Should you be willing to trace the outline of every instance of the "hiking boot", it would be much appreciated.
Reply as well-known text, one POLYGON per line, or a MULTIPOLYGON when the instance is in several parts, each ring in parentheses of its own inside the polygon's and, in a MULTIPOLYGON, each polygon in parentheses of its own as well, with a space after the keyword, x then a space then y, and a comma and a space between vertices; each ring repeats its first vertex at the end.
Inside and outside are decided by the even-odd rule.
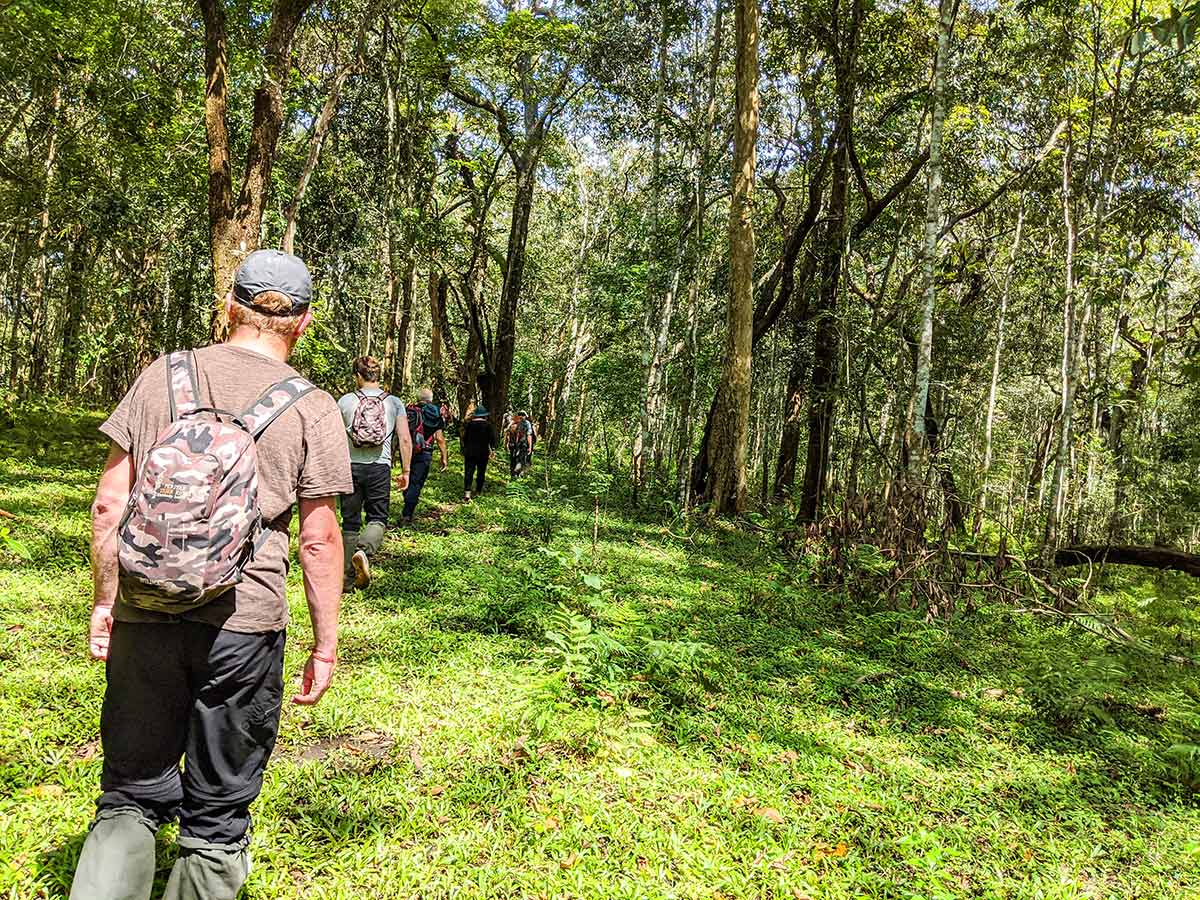
POLYGON ((352 558, 352 563, 354 570, 354 579, 355 587, 362 589, 368 586, 370 582, 370 567, 369 560, 366 553, 360 549, 355 552, 352 558))
POLYGON ((413 516, 403 516, 400 521, 403 526, 411 526, 413 523, 413 516))
POLYGON ((470 491, 466 491, 464 494, 464 502, 470 502, 472 498, 472 495, 470 491))

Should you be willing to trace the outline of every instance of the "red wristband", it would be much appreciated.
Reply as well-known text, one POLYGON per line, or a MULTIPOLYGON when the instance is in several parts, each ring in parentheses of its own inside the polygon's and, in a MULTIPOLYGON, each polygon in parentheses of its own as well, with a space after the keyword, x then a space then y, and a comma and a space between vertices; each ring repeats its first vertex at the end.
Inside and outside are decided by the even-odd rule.
POLYGON ((336 656, 332 657, 322 656, 314 647, 309 654, 314 659, 330 664, 336 664, 336 656))

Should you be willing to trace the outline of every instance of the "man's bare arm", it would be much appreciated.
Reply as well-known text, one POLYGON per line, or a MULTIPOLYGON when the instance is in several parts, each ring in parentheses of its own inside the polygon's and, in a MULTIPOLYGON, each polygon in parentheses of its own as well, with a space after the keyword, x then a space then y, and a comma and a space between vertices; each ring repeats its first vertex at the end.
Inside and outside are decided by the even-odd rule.
POLYGON ((134 466, 128 453, 112 442, 92 507, 91 563, 93 580, 93 609, 89 626, 89 652, 93 658, 102 660, 107 658, 112 623, 111 612, 116 600, 118 585, 118 530, 129 500, 134 477, 134 466))
POLYGON ((412 450, 411 434, 409 433, 407 415, 402 415, 397 418, 395 429, 395 433, 398 443, 402 466, 402 473, 397 479, 397 486, 402 490, 407 487, 411 464, 412 450))
POLYGON ((330 685, 336 660, 338 619, 342 589, 343 567, 342 539, 335 508, 335 497, 300 500, 300 559, 303 571, 305 591, 314 633, 314 644, 303 673, 300 693, 293 697, 293 703, 309 705, 317 703, 330 685))

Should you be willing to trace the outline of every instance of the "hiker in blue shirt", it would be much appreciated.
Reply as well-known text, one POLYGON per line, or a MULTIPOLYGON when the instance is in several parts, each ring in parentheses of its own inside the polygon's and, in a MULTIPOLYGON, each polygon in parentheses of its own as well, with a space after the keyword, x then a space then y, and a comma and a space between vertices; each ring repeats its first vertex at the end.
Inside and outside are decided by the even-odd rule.
POLYGON ((440 450, 441 469, 444 473, 448 467, 448 452, 444 434, 445 422, 438 407, 433 401, 433 391, 429 388, 423 388, 419 393, 419 403, 409 404, 406 409, 409 433, 412 445, 412 461, 408 486, 405 492, 402 523, 410 525, 432 462, 434 444, 440 450))

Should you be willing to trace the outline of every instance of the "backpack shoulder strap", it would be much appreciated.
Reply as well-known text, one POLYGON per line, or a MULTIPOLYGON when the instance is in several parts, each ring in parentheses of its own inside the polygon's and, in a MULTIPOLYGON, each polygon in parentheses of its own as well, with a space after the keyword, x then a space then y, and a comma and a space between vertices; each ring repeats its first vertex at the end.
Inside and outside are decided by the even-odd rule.
POLYGON ((312 383, 299 376, 294 376, 277 383, 268 389, 249 407, 242 413, 241 417, 253 437, 257 439, 271 423, 303 397, 316 389, 312 383))
POLYGON ((170 406, 170 417, 172 422, 195 411, 199 406, 199 392, 195 357, 193 351, 178 351, 169 354, 167 360, 168 389, 170 406))

